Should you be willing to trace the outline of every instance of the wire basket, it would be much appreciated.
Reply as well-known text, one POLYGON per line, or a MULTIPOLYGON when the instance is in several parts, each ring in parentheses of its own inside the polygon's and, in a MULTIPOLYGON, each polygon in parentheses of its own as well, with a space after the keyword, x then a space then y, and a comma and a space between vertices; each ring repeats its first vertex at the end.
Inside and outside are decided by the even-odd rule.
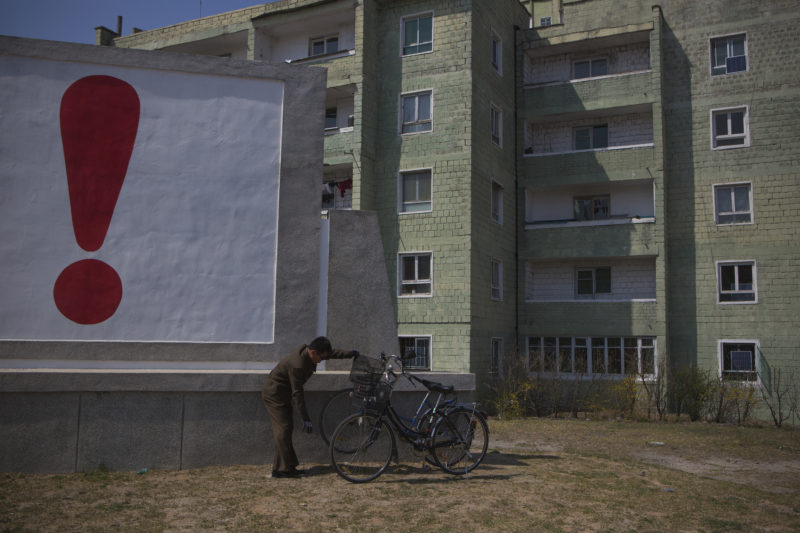
POLYGON ((381 360, 359 354, 353 361, 350 374, 350 380, 353 384, 353 405, 358 409, 374 413, 382 412, 388 403, 391 392, 391 385, 382 380, 384 364, 381 360))
POLYGON ((381 360, 359 354, 353 360, 350 375, 350 381, 355 384, 370 385, 378 384, 383 374, 384 366, 381 360))
POLYGON ((382 413, 389 402, 392 389, 391 384, 381 381, 380 382, 371 384, 364 384, 354 383, 352 400, 353 406, 368 413, 382 413))

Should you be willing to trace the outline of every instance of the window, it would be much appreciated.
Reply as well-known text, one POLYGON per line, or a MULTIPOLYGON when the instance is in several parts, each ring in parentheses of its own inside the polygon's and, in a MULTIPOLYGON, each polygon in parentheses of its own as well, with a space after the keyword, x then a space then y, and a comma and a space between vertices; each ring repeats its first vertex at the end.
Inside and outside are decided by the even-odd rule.
POLYGON ((573 63, 573 79, 579 79, 608 75, 608 60, 605 58, 597 58, 578 61, 573 63))
POLYGON ((311 39, 309 45, 309 56, 314 56, 334 53, 338 51, 338 35, 330 36, 311 39))
POLYGON ((752 219, 751 184, 735 184, 733 185, 720 185, 714 187, 714 198, 715 220, 718 225, 737 224, 741 224, 752 223, 752 219))
POLYGON ((758 380, 757 363, 758 365, 758 341, 720 341, 719 345, 720 367, 720 372, 723 379, 729 380, 754 382, 758 380))
POLYGON ((400 212, 404 213, 424 211, 430 211, 432 208, 431 193, 431 169, 426 170, 403 172, 400 175, 400 212))
POLYGON ((638 375, 655 376, 656 360, 655 337, 575 337, 537 336, 528 338, 528 363, 530 372, 572 374, 638 375))
POLYGON ((433 17, 432 13, 419 15, 405 18, 402 23, 403 28, 402 37, 402 55, 404 56, 428 52, 432 52, 433 29, 432 31, 433 17))
POLYGON ((756 272, 756 266, 754 261, 748 261, 746 262, 718 262, 717 267, 718 291, 718 303, 753 303, 757 301, 756 272))
POLYGON ((749 146, 749 123, 748 108, 743 108, 716 110, 712 110, 712 148, 717 149, 734 148, 744 146, 749 146))
POLYGON ((432 254, 428 253, 421 254, 400 254, 399 268, 400 272, 400 285, 399 292, 400 296, 426 296, 432 294, 432 278, 431 274, 432 266, 432 254))
POLYGON ((544 27, 551 26, 552 24, 552 17, 541 17, 540 20, 540 26, 544 27))
POLYGON ((500 376, 500 366, 502 361, 503 347, 503 339, 498 337, 494 337, 491 340, 490 366, 489 371, 490 375, 495 377, 500 376))
POLYGON ((493 68, 498 74, 502 74, 502 40, 494 33, 491 40, 491 64, 493 68))
POLYGON ((493 259, 491 261, 491 299, 500 301, 503 299, 502 280, 503 276, 502 267, 502 261, 493 259))
POLYGON ((404 358, 408 358, 404 365, 409 368, 415 368, 430 369, 430 355, 431 337, 399 337, 400 350, 404 358))
POLYGON ((598 294, 604 294, 611 293, 611 267, 599 267, 597 268, 581 268, 576 270, 576 295, 579 297, 593 297, 598 294))
POLYGON ((574 214, 575 220, 582 221, 608 219, 610 210, 610 198, 607 194, 603 196, 585 197, 577 197, 573 199, 574 209, 574 214))
POLYGON ((716 38, 711 40, 711 74, 714 76, 747 71, 747 57, 746 34, 716 38))
POLYGON ((401 131, 402 134, 431 131, 432 127, 432 91, 426 91, 417 93, 402 95, 401 100, 401 114, 402 118, 401 131))
POLYGON ((503 221, 503 186, 493 180, 491 183, 491 219, 502 225, 503 221))
POLYGON ((325 130, 337 129, 337 108, 333 107, 334 108, 327 108, 325 113, 325 130))
POLYGON ((490 108, 491 122, 491 137, 493 142, 498 146, 502 146, 502 111, 496 106, 492 105, 490 108))
POLYGON ((604 148, 608 147, 608 124, 602 124, 589 127, 582 127, 574 129, 574 150, 582 150, 604 148))

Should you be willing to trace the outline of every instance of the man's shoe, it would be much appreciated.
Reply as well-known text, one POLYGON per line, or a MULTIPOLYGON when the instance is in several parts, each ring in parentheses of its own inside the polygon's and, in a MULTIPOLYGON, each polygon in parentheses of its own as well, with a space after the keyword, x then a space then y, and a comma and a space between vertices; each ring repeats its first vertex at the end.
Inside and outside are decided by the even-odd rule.
POLYGON ((302 471, 294 469, 295 470, 283 471, 272 471, 272 478, 298 478, 302 475, 302 471))

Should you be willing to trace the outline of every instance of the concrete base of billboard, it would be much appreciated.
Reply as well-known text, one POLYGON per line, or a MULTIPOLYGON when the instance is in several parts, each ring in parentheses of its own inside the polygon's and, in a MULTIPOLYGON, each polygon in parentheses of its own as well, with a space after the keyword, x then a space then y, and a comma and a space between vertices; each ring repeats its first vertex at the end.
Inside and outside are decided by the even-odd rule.
MULTIPOLYGON (((16 372, 0 374, 0 419, 2 423, 0 442, 0 471, 32 473, 67 473, 93 470, 99 467, 120 470, 200 468, 215 465, 262 464, 268 474, 273 456, 271 427, 259 393, 265 374, 244 372, 180 374, 143 372, 16 372)), ((349 385, 347 372, 319 372, 307 384, 307 400, 314 421, 330 393, 349 385)), ((328 463, 327 449, 317 433, 308 435, 296 430, 295 445, 302 463, 328 463)), ((474 390, 474 374, 425 373, 425 378, 454 385, 463 400, 474 390)), ((402 412, 410 411, 422 395, 403 379, 398 385, 393 400, 402 412)), ((409 446, 400 444, 401 460, 414 460, 409 446)))

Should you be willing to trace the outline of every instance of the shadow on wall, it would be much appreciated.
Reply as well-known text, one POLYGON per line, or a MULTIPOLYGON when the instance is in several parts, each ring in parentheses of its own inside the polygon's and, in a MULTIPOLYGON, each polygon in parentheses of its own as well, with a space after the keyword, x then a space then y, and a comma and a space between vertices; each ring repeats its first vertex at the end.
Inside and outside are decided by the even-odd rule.
POLYGON ((693 121, 690 62, 675 33, 664 20, 664 57, 664 93, 667 97, 664 102, 664 124, 666 144, 665 174, 670 185, 666 186, 666 212, 671 214, 668 229, 667 240, 669 244, 668 259, 667 303, 669 312, 668 323, 668 334, 670 339, 669 370, 697 364, 698 333, 697 328, 697 277, 695 268, 697 257, 695 234, 696 215, 695 210, 695 187, 693 121))

